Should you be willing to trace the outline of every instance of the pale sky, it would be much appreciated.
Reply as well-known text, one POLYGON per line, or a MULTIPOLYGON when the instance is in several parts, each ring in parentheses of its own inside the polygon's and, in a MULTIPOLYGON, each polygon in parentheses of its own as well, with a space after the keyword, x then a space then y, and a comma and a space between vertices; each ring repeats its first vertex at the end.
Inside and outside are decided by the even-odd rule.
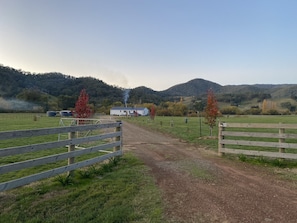
POLYGON ((126 88, 144 86, 157 90, 164 90, 174 85, 186 82, 196 78, 202 78, 222 85, 257 84, 297 84, 297 0, 292 0, 0 0, 0 64, 33 73, 58 72, 77 77, 90 76, 102 80, 108 84, 126 88))

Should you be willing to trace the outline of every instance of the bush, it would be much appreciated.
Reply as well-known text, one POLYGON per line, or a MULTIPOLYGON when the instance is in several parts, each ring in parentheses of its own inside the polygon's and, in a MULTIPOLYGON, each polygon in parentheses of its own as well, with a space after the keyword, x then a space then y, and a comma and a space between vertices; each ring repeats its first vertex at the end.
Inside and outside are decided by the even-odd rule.
POLYGON ((227 114, 230 115, 237 115, 241 113, 240 109, 238 107, 234 106, 227 106, 229 107, 225 107, 221 109, 220 108, 220 112, 225 115, 227 114))

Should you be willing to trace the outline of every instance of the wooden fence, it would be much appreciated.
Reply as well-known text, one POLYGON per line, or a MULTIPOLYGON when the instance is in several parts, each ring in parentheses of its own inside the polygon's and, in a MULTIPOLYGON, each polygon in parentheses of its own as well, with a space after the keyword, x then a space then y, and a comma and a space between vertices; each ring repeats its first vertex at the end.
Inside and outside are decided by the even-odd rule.
POLYGON ((219 123, 218 144, 218 151, 219 155, 223 155, 224 153, 239 154, 270 157, 274 158, 297 159, 297 124, 281 124, 249 123, 219 123))
POLYGON ((13 140, 16 142, 27 142, 20 146, 0 149, 0 174, 2 179, 0 183, 0 191, 4 191, 31 183, 43 179, 67 172, 70 174, 76 169, 88 166, 109 159, 113 157, 122 155, 122 135, 121 122, 112 122, 114 123, 80 125, 74 126, 51 128, 12 131, 4 132, 0 132, 0 141, 13 140), (67 133, 70 138, 63 140, 58 140, 58 135, 67 133), (29 167, 31 172, 35 170, 34 174, 25 176, 29 167), (44 142, 44 140, 50 136, 55 140, 44 142), (78 132, 85 132, 82 137, 78 137, 78 132), (108 133, 103 129, 112 129, 108 133), (78 162, 74 162, 77 157, 78 162), (9 179, 3 182, 3 179, 9 179), (52 165, 52 168, 47 168, 52 165), (10 177, 15 179, 10 180, 10 177), (39 142, 34 144, 35 141, 39 142))

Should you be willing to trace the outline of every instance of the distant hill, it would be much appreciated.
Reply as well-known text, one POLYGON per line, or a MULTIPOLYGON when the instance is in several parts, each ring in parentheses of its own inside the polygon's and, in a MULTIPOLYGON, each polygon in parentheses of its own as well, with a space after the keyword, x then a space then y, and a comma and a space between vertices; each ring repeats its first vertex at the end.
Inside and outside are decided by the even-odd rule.
MULTIPOLYGON (((90 102, 95 106, 99 106, 104 104, 109 105, 116 101, 123 101, 123 93, 122 89, 111 86, 97 79, 90 77, 74 78, 76 77, 68 76, 56 72, 41 74, 33 74, 8 67, 0 66, 0 98, 11 99, 17 99, 41 106, 46 109, 65 109, 71 107, 73 108, 81 90, 85 88, 90 98, 90 102)), ((0 105, 0 111, 1 109, 1 103, 0 105)))
POLYGON ((185 83, 179 84, 171 87, 166 90, 158 92, 163 94, 163 96, 196 96, 200 97, 207 94, 208 89, 212 89, 217 95, 234 95, 247 94, 270 95, 270 98, 297 98, 297 84, 278 84, 280 85, 274 84, 275 85, 269 84, 241 85, 227 85, 223 86, 213 82, 202 79, 197 78, 189 81, 185 83))
POLYGON ((165 95, 160 92, 152 90, 152 89, 142 86, 140 87, 139 87, 132 89, 131 90, 129 94, 129 102, 134 104, 149 103, 153 103, 158 104, 166 99, 165 95))
POLYGON ((35 90, 44 93, 54 96, 64 95, 73 96, 78 96, 81 89, 88 88, 88 95, 96 97, 110 97, 113 99, 121 100, 122 96, 122 90, 118 88, 109 85, 105 83, 100 80, 90 77, 85 77, 77 78, 59 73, 54 72, 50 73, 38 74, 33 74, 19 70, 14 69, 9 67, 0 66, 0 96, 5 97, 15 97, 25 89, 35 90))
MULTIPOLYGON (((109 85, 98 79, 90 77, 85 77, 77 78, 59 73, 55 72, 40 74, 34 74, 1 65, 0 66, 0 112, 5 105, 1 104, 1 100, 6 99, 16 99, 29 102, 42 107, 46 110, 51 109, 64 109, 74 107, 78 96, 81 90, 85 88, 90 98, 90 103, 96 108, 101 108, 107 112, 109 108, 114 105, 124 104, 124 95, 125 89, 109 85)), ((266 84, 244 85, 222 85, 206 80, 200 78, 196 78, 185 83, 178 84, 162 91, 156 91, 145 86, 141 86, 133 89, 129 89, 127 103, 131 105, 145 103, 153 103, 157 105, 166 101, 176 101, 182 98, 187 98, 187 102, 192 104, 206 99, 207 92, 210 88, 214 91, 219 102, 225 105, 246 105, 246 107, 253 106, 265 99, 278 100, 280 104, 286 102, 288 106, 293 103, 295 104, 297 100, 297 84, 282 84, 278 85, 266 84)))
POLYGON ((297 85, 295 84, 278 84, 280 85, 274 84, 275 85, 267 84, 257 84, 253 85, 227 85, 222 87, 217 93, 224 94, 236 94, 242 93, 240 94, 247 93, 255 93, 270 94, 272 99, 273 98, 290 98, 296 96, 297 96, 297 85))
POLYGON ((182 84, 175 85, 164 91, 160 91, 165 95, 172 96, 198 96, 207 94, 207 92, 210 88, 211 89, 215 92, 219 92, 222 87, 222 86, 216 83, 202 79, 197 78, 182 84))

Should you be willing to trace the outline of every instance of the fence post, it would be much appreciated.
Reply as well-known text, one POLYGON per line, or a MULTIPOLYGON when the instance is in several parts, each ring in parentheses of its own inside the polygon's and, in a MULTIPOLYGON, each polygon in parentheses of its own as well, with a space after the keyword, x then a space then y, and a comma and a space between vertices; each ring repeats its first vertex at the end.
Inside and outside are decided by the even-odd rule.
MULTIPOLYGON (((284 132, 285 134, 285 129, 283 128, 279 128, 279 143, 284 143, 285 142, 285 138, 283 136, 284 132)), ((285 153, 285 148, 283 148, 279 147, 279 152, 281 153, 285 153)), ((279 123, 280 125, 283 123, 279 123)))
POLYGON ((222 151, 223 147, 224 149, 224 144, 220 143, 222 142, 220 141, 224 139, 224 136, 222 134, 223 129, 224 131, 225 123, 223 123, 219 122, 218 129, 219 127, 218 132, 218 154, 219 156, 223 156, 225 154, 222 151))
POLYGON ((120 146, 119 146, 114 147, 113 151, 115 151, 113 152, 121 150, 122 146, 122 122, 120 121, 116 121, 120 124, 118 125, 120 126, 116 127, 116 132, 120 132, 120 136, 118 136, 116 137, 116 141, 120 141, 120 143, 121 141, 120 146))
MULTIPOLYGON (((75 150, 75 146, 76 145, 72 144, 68 146, 68 152, 74 151, 75 150)), ((68 165, 73 164, 75 162, 75 158, 73 157, 69 157, 68 160, 68 165)), ((70 140, 74 138, 75 138, 76 134, 76 132, 69 132, 69 136, 68 137, 70 140)), ((69 175, 73 176, 74 174, 74 170, 70 171, 69 170, 68 175, 69 175)))

